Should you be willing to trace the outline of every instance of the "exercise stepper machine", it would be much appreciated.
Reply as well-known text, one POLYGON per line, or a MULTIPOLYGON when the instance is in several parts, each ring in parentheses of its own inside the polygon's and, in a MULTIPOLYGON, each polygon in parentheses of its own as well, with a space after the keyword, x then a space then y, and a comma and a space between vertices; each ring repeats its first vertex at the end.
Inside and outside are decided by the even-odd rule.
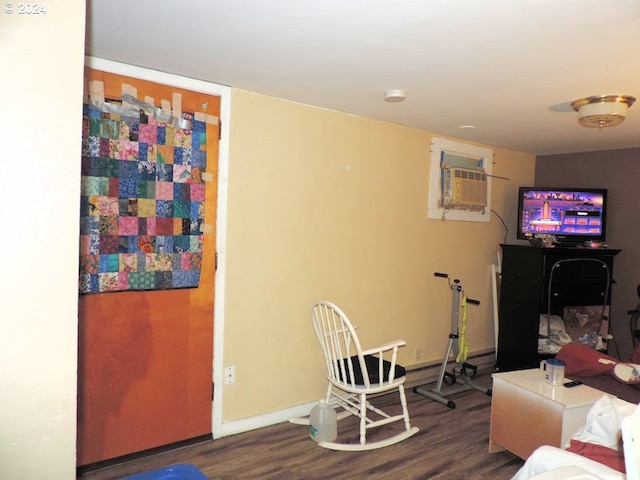
POLYGON ((477 374, 477 367, 467 362, 468 345, 464 338, 466 331, 466 314, 467 304, 480 305, 479 301, 466 297, 459 279, 451 280, 448 274, 435 272, 433 276, 447 278, 452 295, 451 328, 447 346, 435 388, 430 389, 425 386, 413 388, 414 392, 439 402, 454 410, 456 404, 448 396, 474 389, 491 396, 493 390, 476 385, 471 379, 477 374), (450 373, 446 370, 450 361, 452 352, 454 356, 454 365, 450 373), (461 304, 463 309, 462 328, 459 327, 461 304), (445 392, 443 389, 443 382, 450 386, 445 392))

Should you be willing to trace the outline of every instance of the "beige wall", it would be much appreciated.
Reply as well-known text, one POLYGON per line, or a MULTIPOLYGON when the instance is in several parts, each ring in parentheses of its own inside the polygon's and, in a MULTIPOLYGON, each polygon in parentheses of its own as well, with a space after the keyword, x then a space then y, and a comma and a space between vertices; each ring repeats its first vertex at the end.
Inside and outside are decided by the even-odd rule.
MULTIPOLYGON (((470 308, 468 334, 472 351, 485 351, 494 347, 493 316, 491 300, 490 265, 495 262, 497 245, 506 238, 502 223, 492 214, 490 223, 427 220, 429 149, 432 133, 311 107, 235 89, 232 94, 229 163, 224 354, 225 365, 236 365, 236 384, 225 386, 222 418, 226 421, 259 415, 317 400, 325 390, 320 354, 310 322, 311 303, 322 298, 337 302, 358 326, 365 347, 396 338, 408 340, 399 360, 407 366, 415 365, 414 350, 421 349, 424 363, 441 360, 450 330, 451 295, 446 280, 433 277, 435 270, 460 278, 469 296, 481 300, 481 306, 470 308)), ((513 242, 517 186, 533 183, 535 157, 494 148, 493 174, 511 179, 493 181, 492 208, 503 217, 511 229, 509 240, 513 242)))
POLYGON ((77 0, 63 3, 55 0, 47 3, 47 14, 24 15, 0 13, 0 63, 3 67, 0 101, 0 156, 4 169, 0 179, 0 218, 2 222, 2 246, 0 257, 3 273, 0 280, 0 479, 38 479, 67 480, 75 477, 76 415, 78 229, 82 85, 85 3, 77 0))

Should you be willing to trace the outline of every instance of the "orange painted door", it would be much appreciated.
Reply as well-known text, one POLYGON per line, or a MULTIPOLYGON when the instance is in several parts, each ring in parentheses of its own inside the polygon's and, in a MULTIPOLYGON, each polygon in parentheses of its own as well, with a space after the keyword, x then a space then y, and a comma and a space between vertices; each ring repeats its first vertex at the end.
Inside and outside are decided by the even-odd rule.
POLYGON ((79 299, 78 441, 77 464, 82 466, 209 434, 211 430, 215 253, 216 197, 219 126, 215 119, 219 118, 220 102, 219 97, 94 70, 86 69, 86 85, 93 79, 103 83, 105 99, 121 99, 124 84, 134 86, 139 100, 152 97, 157 107, 163 99, 171 101, 176 93, 180 94, 183 112, 203 112, 210 116, 207 125, 207 172, 214 177, 205 184, 206 194, 202 269, 198 288, 187 289, 119 292, 81 295, 79 299))

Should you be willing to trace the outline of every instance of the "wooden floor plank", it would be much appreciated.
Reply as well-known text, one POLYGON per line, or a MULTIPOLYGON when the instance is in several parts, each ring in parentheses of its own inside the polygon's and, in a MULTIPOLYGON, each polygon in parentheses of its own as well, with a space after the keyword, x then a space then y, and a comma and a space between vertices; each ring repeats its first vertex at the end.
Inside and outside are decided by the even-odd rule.
MULTIPOLYGON (((456 394, 450 398, 456 402, 456 409, 450 409, 439 403, 407 390, 407 397, 412 424, 420 428, 420 432, 399 444, 368 452, 345 452, 322 449, 309 438, 307 428, 287 422, 224 438, 179 448, 93 471, 86 471, 77 477, 82 480, 115 480, 127 476, 176 464, 187 463, 195 465, 211 480, 278 480, 351 479, 453 480, 510 479, 524 462, 508 452, 488 453, 488 441, 491 397, 474 390, 456 394)), ((339 439, 358 439, 357 419, 350 418, 339 422, 339 439)), ((375 403, 400 410, 396 396, 386 395, 375 399, 375 403)), ((398 424, 381 427, 370 437, 384 436, 402 427, 398 424)), ((476 383, 489 386, 490 376, 477 378, 476 383)))

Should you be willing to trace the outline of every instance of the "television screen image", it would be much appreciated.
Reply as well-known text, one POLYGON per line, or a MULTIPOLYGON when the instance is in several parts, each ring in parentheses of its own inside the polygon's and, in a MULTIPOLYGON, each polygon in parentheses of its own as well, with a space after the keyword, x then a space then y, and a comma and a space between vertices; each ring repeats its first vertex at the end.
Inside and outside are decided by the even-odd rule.
POLYGON ((605 240, 606 220, 606 207, 607 191, 603 189, 557 189, 533 187, 520 187, 519 196, 518 219, 518 230, 517 235, 519 239, 529 239, 538 234, 546 234, 555 235, 559 241, 570 243, 578 243, 590 241, 597 241, 601 242, 605 240))

